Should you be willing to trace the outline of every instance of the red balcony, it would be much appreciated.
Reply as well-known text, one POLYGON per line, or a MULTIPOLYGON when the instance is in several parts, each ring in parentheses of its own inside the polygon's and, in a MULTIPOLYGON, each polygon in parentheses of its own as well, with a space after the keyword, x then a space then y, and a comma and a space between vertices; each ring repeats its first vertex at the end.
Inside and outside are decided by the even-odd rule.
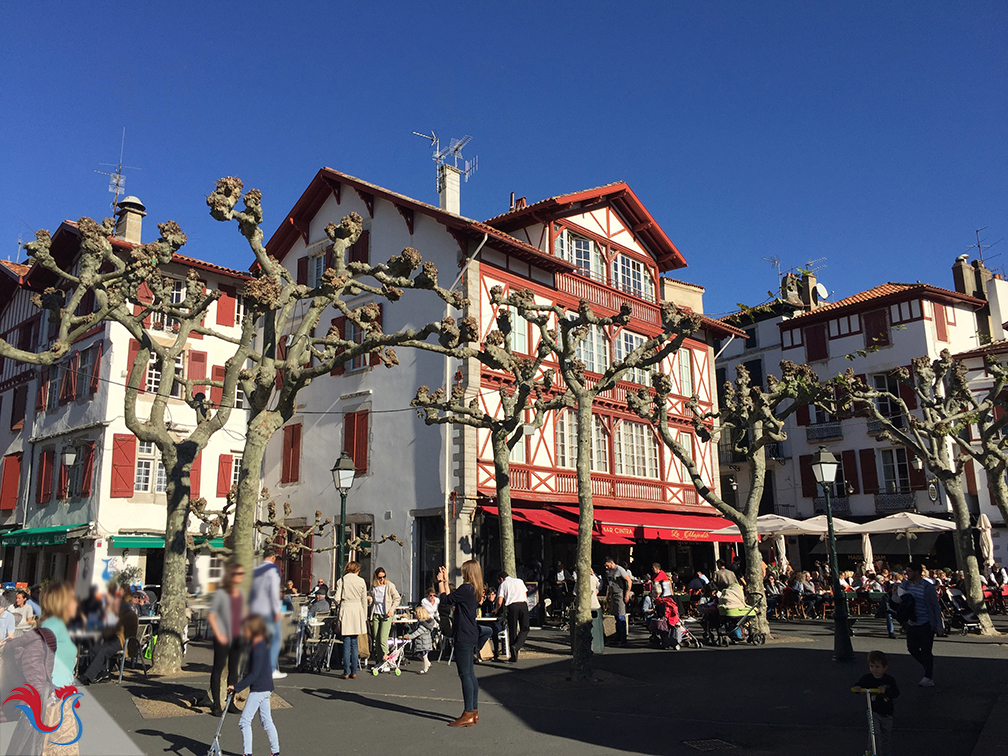
POLYGON ((632 318, 655 325, 661 325, 660 306, 622 292, 578 274, 558 273, 556 277, 557 289, 612 313, 616 313, 624 302, 630 305, 632 318))

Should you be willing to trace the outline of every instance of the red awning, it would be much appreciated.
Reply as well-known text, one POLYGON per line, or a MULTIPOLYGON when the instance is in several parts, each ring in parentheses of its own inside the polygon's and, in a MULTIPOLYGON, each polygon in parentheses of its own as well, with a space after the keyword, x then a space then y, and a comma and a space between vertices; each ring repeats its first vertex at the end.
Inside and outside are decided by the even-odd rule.
MULTIPOLYGON (((578 531, 578 523, 563 515, 550 511, 542 509, 512 508, 512 516, 514 520, 567 535, 576 535, 578 531)), ((481 505, 481 509, 487 514, 494 516, 499 516, 499 507, 488 505, 481 505)))
MULTIPOLYGON (((607 536, 629 539, 714 542, 741 542, 741 536, 715 535, 711 532, 730 526, 731 522, 724 518, 706 515, 686 515, 677 513, 633 511, 608 508, 594 508, 595 530, 607 536)), ((578 513, 577 507, 558 505, 553 509, 569 513, 578 513)))

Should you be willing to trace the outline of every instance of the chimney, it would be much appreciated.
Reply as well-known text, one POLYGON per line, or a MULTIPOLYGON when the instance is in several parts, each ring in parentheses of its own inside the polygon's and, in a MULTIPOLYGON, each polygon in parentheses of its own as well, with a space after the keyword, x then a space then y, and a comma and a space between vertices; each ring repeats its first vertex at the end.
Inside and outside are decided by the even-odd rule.
POLYGON ((146 214, 144 204, 136 196, 127 196, 117 204, 116 216, 115 236, 135 244, 141 244, 142 219, 146 214))
POLYGON ((816 290, 817 281, 815 275, 811 272, 803 272, 802 276, 799 283, 799 296, 802 304, 808 309, 814 309, 819 305, 816 290))
POLYGON ((956 260, 952 267, 953 278, 955 291, 970 296, 975 296, 976 292, 976 277, 974 272, 968 262, 968 254, 961 254, 956 260))
POLYGON ((439 195, 441 209, 456 215, 460 214, 460 195, 461 171, 452 165, 442 164, 440 168, 439 195))
POLYGON ((984 300, 988 300, 988 283, 993 277, 991 273, 983 264, 981 260, 974 260, 972 264, 974 275, 976 296, 984 300))

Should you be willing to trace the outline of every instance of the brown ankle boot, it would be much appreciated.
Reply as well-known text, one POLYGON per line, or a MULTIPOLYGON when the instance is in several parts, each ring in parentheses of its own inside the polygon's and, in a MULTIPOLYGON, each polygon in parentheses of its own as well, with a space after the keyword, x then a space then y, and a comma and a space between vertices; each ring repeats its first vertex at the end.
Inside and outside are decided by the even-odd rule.
POLYGON ((476 724, 474 712, 464 712, 459 718, 449 723, 448 726, 455 727, 470 727, 476 724))
POLYGON ((478 709, 474 709, 473 712, 474 724, 478 724, 479 720, 478 709))

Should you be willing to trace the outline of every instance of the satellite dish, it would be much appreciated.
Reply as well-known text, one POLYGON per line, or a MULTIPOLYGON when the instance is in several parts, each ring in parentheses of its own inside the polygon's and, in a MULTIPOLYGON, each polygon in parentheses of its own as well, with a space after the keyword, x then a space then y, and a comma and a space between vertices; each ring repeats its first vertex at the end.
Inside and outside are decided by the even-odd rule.
POLYGON ((816 293, 819 300, 826 300, 829 296, 829 292, 827 288, 821 283, 816 283, 816 293))

